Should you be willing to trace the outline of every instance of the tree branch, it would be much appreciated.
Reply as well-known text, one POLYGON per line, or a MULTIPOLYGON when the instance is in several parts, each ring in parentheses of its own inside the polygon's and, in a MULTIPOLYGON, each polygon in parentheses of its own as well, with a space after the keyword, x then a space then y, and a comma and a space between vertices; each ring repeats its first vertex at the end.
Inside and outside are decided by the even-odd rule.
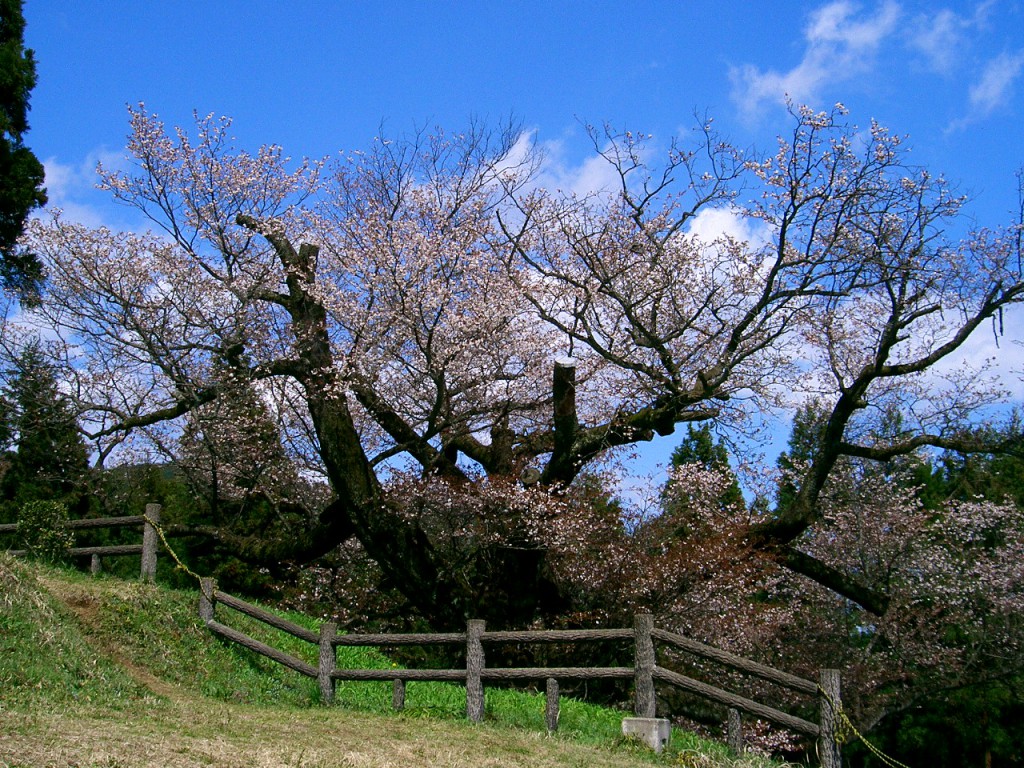
POLYGON ((782 565, 813 580, 817 583, 856 603, 872 613, 882 617, 889 608, 889 596, 859 583, 849 575, 793 547, 784 547, 779 552, 779 558, 782 565))

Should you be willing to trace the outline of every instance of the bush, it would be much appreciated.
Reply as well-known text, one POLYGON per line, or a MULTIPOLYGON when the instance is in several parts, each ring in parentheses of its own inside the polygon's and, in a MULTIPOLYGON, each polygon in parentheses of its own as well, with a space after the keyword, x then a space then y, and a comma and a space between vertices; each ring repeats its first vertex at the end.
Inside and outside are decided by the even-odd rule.
POLYGON ((21 506, 17 526, 18 536, 31 557, 54 563, 63 562, 69 559, 74 540, 72 534, 67 528, 68 512, 66 505, 61 502, 37 500, 28 502, 21 506))

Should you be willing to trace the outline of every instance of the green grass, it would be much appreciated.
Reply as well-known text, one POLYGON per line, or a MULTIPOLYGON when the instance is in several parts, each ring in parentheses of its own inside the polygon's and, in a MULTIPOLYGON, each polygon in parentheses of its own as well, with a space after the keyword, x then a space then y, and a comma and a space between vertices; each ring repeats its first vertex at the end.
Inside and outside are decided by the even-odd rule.
MULTIPOLYGON (((489 688, 486 693, 486 723, 475 726, 466 722, 464 687, 443 683, 409 682, 404 712, 391 711, 391 683, 338 682, 335 707, 321 707, 316 682, 242 647, 213 636, 198 620, 196 591, 171 589, 17 561, 0 553, 0 715, 11 735, 0 730, 0 768, 17 765, 260 765, 262 751, 243 762, 227 756, 249 749, 270 750, 265 765, 461 765, 462 756, 479 752, 484 765, 494 754, 502 757, 493 765, 589 765, 757 766, 768 764, 753 758, 729 759, 725 746, 701 741, 687 732, 675 731, 670 748, 660 756, 621 739, 621 712, 562 697, 559 732, 552 739, 544 729, 544 694, 489 688), (141 760, 136 734, 171 744, 184 755, 207 755, 176 762, 163 755, 157 763, 141 760), (365 760, 338 758, 335 751, 366 741, 365 733, 388 735, 365 760), (342 745, 327 753, 308 746, 318 740, 342 745), (250 728, 262 736, 274 735, 269 747, 262 738, 253 743, 250 728), (68 756, 55 763, 37 756, 63 753, 68 756), (424 754, 395 758, 394 749, 424 754), (129 729, 121 738, 106 737, 120 729, 129 729)), ((318 647, 218 605, 217 619, 315 666, 318 647)), ((386 668, 394 665, 375 649, 338 648, 339 668, 386 668)), ((285 613, 287 619, 315 631, 317 623, 305 616, 285 613)))
POLYGON ((115 710, 151 696, 150 691, 127 674, 123 668, 106 657, 96 654, 79 630, 71 611, 38 585, 35 574, 39 569, 20 566, 0 555, 5 560, 0 560, 0 710, 17 704, 21 708, 32 708, 38 705, 50 707, 73 702, 96 702, 115 710))

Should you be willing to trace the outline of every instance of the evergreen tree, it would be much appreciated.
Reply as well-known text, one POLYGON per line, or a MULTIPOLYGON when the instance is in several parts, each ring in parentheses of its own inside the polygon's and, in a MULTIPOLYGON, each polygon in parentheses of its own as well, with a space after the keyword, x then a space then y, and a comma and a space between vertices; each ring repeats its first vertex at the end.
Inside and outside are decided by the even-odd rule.
POLYGON ((801 467, 811 459, 817 447, 824 437, 825 423, 828 412, 818 401, 809 401, 799 408, 794 416, 792 430, 787 444, 789 449, 781 453, 776 461, 781 474, 776 495, 776 509, 785 509, 794 500, 796 493, 794 478, 799 477, 801 467))
POLYGON ((47 196, 43 188, 44 168, 33 152, 24 145, 23 136, 28 129, 29 94, 37 82, 33 52, 24 48, 24 22, 21 0, 0 0, 0 276, 5 286, 19 291, 24 301, 37 299, 43 271, 37 257, 17 244, 27 217, 32 210, 47 203, 47 196))
POLYGON ((1020 425, 1011 425, 1007 433, 1001 434, 986 432, 979 438, 1006 445, 1005 451, 996 453, 961 454, 946 451, 940 458, 935 471, 945 497, 961 500, 968 500, 980 497, 996 502, 1009 500, 1019 507, 1024 507, 1024 439, 1020 435, 1020 425))
POLYGON ((664 514, 660 525, 670 525, 673 537, 682 539, 697 533, 705 527, 708 515, 718 513, 730 514, 745 507, 745 501, 737 479, 729 463, 728 451, 722 443, 715 440, 709 425, 705 424, 695 428, 691 423, 686 436, 671 456, 671 477, 663 492, 662 505, 664 514), (719 477, 720 481, 712 484, 713 490, 692 487, 680 475, 680 468, 695 465, 719 477))
POLYGON ((208 518, 205 522, 229 527, 239 533, 250 535, 280 522, 285 510, 290 509, 301 484, 294 465, 288 461, 278 428, 266 406, 251 383, 226 365, 217 371, 222 395, 218 400, 194 411, 186 420, 176 453, 176 466, 197 499, 202 499, 208 518))
POLYGON ((5 503, 17 505, 34 500, 58 500, 66 502, 74 518, 81 510, 77 508, 83 497, 81 492, 88 470, 87 452, 67 397, 61 393, 53 367, 48 362, 38 342, 32 342, 23 349, 13 369, 8 371, 6 385, 3 392, 4 432, 8 439, 5 470, 0 485, 5 503))
POLYGON ((715 470, 726 473, 731 478, 731 482, 722 497, 722 504, 742 504, 743 496, 738 481, 730 466, 728 450, 721 442, 715 440, 709 424, 705 423, 695 428, 692 424, 688 425, 687 435, 671 455, 671 466, 675 468, 685 464, 699 464, 710 470, 715 470))
MULTIPOLYGON (((824 443, 829 410, 820 402, 812 399, 799 408, 794 416, 788 447, 777 459, 777 466, 781 473, 776 491, 776 511, 783 511, 795 500, 796 492, 794 481, 824 443)), ((838 472, 863 475, 879 474, 902 486, 915 488, 918 496, 927 507, 935 508, 947 499, 939 474, 933 467, 929 455, 919 452, 911 452, 880 462, 847 458, 837 464, 838 472)), ((885 411, 870 433, 873 439, 881 443, 901 438, 905 432, 902 416, 897 411, 885 411)))
POLYGON ((215 376, 222 391, 219 399, 193 411, 186 419, 173 457, 177 483, 187 490, 191 499, 190 508, 165 518, 200 529, 215 528, 220 533, 216 539, 199 538, 180 547, 180 552, 198 569, 213 576, 227 588, 259 596, 267 586, 267 569, 279 576, 281 564, 269 564, 265 569, 236 556, 230 549, 220 546, 225 537, 286 536, 311 524, 311 509, 317 509, 316 489, 301 478, 285 450, 277 424, 252 381, 239 374, 239 360, 228 357, 217 365, 215 376))

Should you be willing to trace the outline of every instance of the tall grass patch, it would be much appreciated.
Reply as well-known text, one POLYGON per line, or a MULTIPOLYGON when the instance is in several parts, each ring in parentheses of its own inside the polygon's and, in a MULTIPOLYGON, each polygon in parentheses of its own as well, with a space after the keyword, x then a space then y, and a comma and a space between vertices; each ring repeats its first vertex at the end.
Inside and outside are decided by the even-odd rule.
POLYGON ((71 610, 52 597, 39 581, 40 567, 24 564, 0 552, 0 709, 18 709, 28 711, 42 707, 52 709, 77 703, 94 704, 116 709, 133 706, 142 700, 152 698, 151 692, 132 678, 123 668, 96 652, 83 634, 71 610))

